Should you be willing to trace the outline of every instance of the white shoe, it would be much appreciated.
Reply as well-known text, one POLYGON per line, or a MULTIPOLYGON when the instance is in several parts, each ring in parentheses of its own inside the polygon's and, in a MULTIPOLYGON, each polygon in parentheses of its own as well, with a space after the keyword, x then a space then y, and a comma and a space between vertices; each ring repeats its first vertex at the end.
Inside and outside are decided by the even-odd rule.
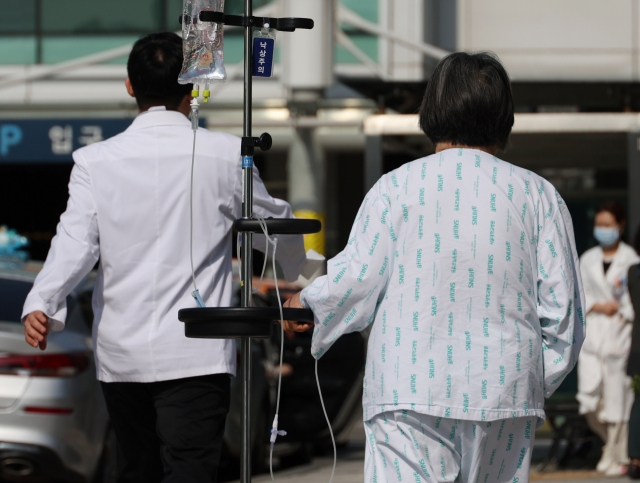
POLYGON ((626 472, 627 467, 618 463, 614 463, 609 466, 604 473, 606 477, 615 477, 625 475, 627 471, 626 472))
POLYGON ((604 453, 601 458, 597 465, 596 470, 598 472, 602 473, 606 473, 609 468, 613 466, 613 462, 609 456, 607 451, 605 449, 604 453))

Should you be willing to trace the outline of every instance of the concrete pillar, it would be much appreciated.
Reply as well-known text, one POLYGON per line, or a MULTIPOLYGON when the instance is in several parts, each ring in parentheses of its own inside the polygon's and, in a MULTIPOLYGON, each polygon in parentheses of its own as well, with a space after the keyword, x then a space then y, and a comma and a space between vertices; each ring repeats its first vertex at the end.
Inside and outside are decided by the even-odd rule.
POLYGON ((366 136, 365 144, 364 187, 364 192, 367 193, 375 184, 383 174, 382 136, 366 136))
MULTIPOLYGON (((332 85, 334 81, 333 66, 335 0, 282 0, 283 17, 300 17, 313 19, 315 24, 313 30, 297 30, 293 33, 283 33, 282 79, 284 84, 289 90, 289 106, 293 117, 311 117, 316 115, 318 104, 324 89, 332 85)), ((297 127, 289 153, 288 168, 289 200, 297 217, 319 219, 324 223, 325 211, 325 184, 326 170, 324 153, 317 141, 314 129, 297 127)), ((325 234, 324 229, 320 234, 305 235, 305 245, 307 249, 311 248, 324 255, 325 251, 325 234)))
MULTIPOLYGON (((419 42, 424 42, 425 24, 424 20, 425 0, 378 0, 378 23, 384 29, 401 35, 408 40, 419 42)), ((424 54, 393 41, 379 38, 379 56, 380 62, 390 80, 409 81, 422 81, 424 77, 424 54)))
POLYGON ((294 133, 293 141, 289 151, 288 164, 288 171, 289 201, 292 206, 295 216, 300 218, 317 219, 323 222, 323 228, 322 232, 305 236, 305 247, 326 255, 324 222, 325 218, 325 191, 326 165, 324 152, 317 141, 315 129, 309 128, 297 128, 294 133))
POLYGON ((292 33, 282 33, 283 43, 283 59, 282 63, 284 84, 291 89, 314 90, 321 90, 332 85, 334 81, 333 72, 333 52, 334 48, 333 35, 335 9, 334 6, 335 0, 283 0, 284 17, 295 17, 310 18, 314 20, 315 25, 312 30, 297 30, 292 33))

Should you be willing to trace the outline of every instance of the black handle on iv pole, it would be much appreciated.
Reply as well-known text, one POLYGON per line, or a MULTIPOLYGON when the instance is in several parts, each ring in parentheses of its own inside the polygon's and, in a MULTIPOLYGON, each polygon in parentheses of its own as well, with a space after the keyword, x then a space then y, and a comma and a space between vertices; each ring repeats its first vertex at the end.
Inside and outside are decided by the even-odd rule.
POLYGON ((263 17, 227 15, 223 12, 207 11, 201 11, 198 19, 194 18, 188 15, 180 16, 180 23, 186 21, 187 23, 208 22, 223 24, 230 26, 247 27, 256 27, 260 28, 267 24, 272 28, 280 31, 289 32, 293 32, 297 29, 313 29, 314 23, 313 19, 301 18, 281 18, 263 17))
POLYGON ((262 151, 267 151, 271 149, 273 142, 272 137, 268 133, 264 133, 259 137, 243 137, 241 147, 241 155, 244 156, 249 155, 253 155, 255 147, 259 147, 262 151))

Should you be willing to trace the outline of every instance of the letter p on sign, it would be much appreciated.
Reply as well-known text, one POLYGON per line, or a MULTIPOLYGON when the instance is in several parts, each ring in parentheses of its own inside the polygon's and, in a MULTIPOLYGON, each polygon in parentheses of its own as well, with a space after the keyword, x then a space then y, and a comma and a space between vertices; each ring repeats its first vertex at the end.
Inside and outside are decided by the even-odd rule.
POLYGON ((9 154, 10 147, 18 145, 23 139, 23 134, 22 130, 19 126, 12 124, 2 124, 0 127, 0 155, 5 156, 9 154))

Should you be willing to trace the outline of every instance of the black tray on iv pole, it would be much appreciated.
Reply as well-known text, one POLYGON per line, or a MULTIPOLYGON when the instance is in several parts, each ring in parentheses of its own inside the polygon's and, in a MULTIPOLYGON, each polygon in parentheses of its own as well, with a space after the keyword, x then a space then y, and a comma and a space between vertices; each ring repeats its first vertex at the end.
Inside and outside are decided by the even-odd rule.
MULTIPOLYGON (((205 338, 224 339, 244 337, 263 338, 271 338, 274 322, 280 321, 280 312, 278 307, 213 307, 209 308, 198 308, 180 309, 178 319, 185 323, 185 336, 189 338, 205 338)), ((285 235, 318 233, 321 229, 321 222, 313 219, 280 219, 268 218, 264 220, 269 235, 286 234, 285 235)), ((284 320, 290 320, 313 323, 314 319, 313 312, 308 309, 283 308, 284 320)), ((238 232, 263 233, 259 220, 242 218, 233 223, 238 232)))
MULTIPOLYGON (((241 337, 264 338, 269 338, 272 334, 274 323, 280 320, 280 311, 278 307, 235 307, 231 308, 199 308, 183 309, 179 311, 179 319, 185 323, 185 336, 189 338, 199 338, 228 339, 241 337)), ((294 320, 300 322, 308 322, 313 323, 314 319, 313 312, 308 309, 283 308, 283 315, 285 320, 294 320)))
MULTIPOLYGON (((320 220, 310 219, 282 219, 266 218, 264 221, 269 235, 285 234, 290 235, 311 234, 320 232, 322 226, 320 220)), ((235 221, 234 226, 238 232, 251 232, 261 234, 263 231, 260 225, 260 221, 255 219, 240 218, 235 221)))

